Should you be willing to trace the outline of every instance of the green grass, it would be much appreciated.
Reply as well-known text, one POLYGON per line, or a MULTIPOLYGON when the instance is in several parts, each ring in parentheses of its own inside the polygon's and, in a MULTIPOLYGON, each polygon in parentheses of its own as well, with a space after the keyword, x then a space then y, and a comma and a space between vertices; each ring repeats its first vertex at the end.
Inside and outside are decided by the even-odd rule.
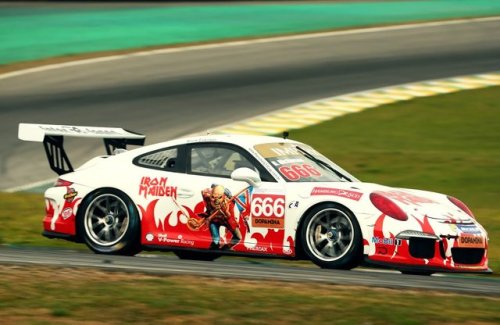
POLYGON ((41 235, 43 229, 42 220, 45 213, 45 206, 42 194, 18 193, 0 193, 0 221, 2 225, 0 228, 0 244, 35 246, 60 247, 71 248, 86 248, 81 245, 59 240, 49 240, 41 235))
POLYGON ((497 324, 500 320, 498 312, 500 297, 484 297, 427 292, 423 291, 367 288, 310 283, 287 283, 263 280, 257 281, 181 276, 155 276, 70 268, 28 267, 0 266, 0 316, 3 324, 30 324, 34 323, 59 324, 70 324, 84 321, 89 324, 289 324, 423 324, 436 323, 497 324))

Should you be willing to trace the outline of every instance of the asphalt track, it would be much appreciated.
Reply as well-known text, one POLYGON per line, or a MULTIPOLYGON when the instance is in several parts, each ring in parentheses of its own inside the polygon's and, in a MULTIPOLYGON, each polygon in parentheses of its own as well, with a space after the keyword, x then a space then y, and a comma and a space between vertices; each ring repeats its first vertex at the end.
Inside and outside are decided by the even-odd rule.
MULTIPOLYGON (((305 39, 210 48, 146 56, 130 56, 119 60, 75 66, 0 79, 0 153, 0 185, 3 189, 53 176, 47 167, 41 145, 17 141, 17 123, 22 122, 120 126, 147 134, 151 143, 190 133, 198 132, 248 117, 308 101, 340 94, 409 82, 500 70, 500 20, 474 21, 466 23, 345 34, 305 39)), ((234 276, 272 279, 277 274, 284 274, 278 279, 292 281, 325 281, 330 283, 372 285, 406 288, 411 287, 498 295, 498 281, 465 277, 418 277, 381 273, 330 271, 292 267, 240 265, 236 262, 187 262, 166 258, 144 258, 106 257, 83 253, 52 251, 14 251, 2 247, 0 254, 2 263, 19 263, 101 267, 132 271, 185 274, 193 270, 203 275, 234 276)), ((95 143, 69 140, 70 154, 76 162, 82 162, 97 152, 95 143)))
POLYGON ((37 265, 46 265, 71 268, 78 267, 86 268, 91 267, 110 271, 131 272, 161 275, 189 275, 261 280, 272 280, 296 282, 316 282, 332 284, 391 288, 405 290, 417 289, 494 296, 500 296, 500 281, 495 278, 481 278, 457 275, 449 276, 424 276, 399 274, 399 272, 369 272, 359 269, 349 271, 341 270, 326 270, 313 267, 306 267, 290 266, 269 262, 265 259, 255 259, 251 261, 235 259, 223 259, 212 262, 181 260, 171 256, 151 255, 146 254, 133 257, 98 255, 88 252, 66 250, 13 248, 0 247, 0 264, 37 265))

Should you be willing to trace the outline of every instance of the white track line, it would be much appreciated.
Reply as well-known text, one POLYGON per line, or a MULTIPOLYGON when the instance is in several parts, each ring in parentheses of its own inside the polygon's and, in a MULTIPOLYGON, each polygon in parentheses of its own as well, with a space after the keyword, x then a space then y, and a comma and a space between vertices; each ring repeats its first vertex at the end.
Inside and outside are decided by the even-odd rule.
POLYGON ((56 177, 53 178, 41 181, 31 183, 23 185, 10 188, 3 191, 4 192, 10 193, 17 192, 26 191, 35 188, 52 184, 56 181, 56 177))

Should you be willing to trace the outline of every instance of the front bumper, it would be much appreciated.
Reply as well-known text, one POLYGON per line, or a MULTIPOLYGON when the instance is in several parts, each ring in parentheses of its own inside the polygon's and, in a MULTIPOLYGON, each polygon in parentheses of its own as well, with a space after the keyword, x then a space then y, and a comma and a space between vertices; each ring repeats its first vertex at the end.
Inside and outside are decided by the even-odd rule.
POLYGON ((425 238, 420 237, 396 238, 385 240, 378 240, 375 244, 375 249, 373 254, 367 255, 366 262, 370 264, 375 264, 398 269, 404 271, 424 270, 436 272, 486 273, 492 272, 488 267, 487 249, 488 245, 486 236, 475 236, 476 241, 470 242, 470 236, 456 236, 431 237, 425 238))

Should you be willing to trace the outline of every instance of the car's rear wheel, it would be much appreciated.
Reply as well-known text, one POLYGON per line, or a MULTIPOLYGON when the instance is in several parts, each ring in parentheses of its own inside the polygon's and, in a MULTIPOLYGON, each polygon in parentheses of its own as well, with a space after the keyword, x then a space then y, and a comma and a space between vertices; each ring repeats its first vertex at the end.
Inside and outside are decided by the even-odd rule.
POLYGON ((362 254, 362 237, 359 225, 353 214, 346 208, 336 204, 328 203, 315 207, 308 213, 303 221, 300 234, 301 236, 302 247, 307 256, 316 264, 323 268, 347 269, 351 269, 357 266, 361 260, 362 254))
POLYGON ((136 209, 131 200, 124 194, 116 190, 109 189, 96 192, 86 199, 82 210, 83 214, 79 218, 79 229, 88 247, 97 253, 106 254, 134 255, 140 251, 140 244, 139 240, 140 230, 138 214, 136 209))

